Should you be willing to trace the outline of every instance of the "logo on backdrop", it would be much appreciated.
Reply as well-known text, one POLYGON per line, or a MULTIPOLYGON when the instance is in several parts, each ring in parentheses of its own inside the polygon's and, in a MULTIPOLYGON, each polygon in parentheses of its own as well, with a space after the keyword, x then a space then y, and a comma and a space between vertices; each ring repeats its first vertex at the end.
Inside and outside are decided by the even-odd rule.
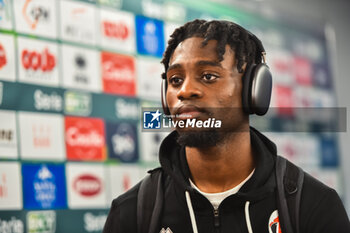
POLYGON ((102 181, 97 177, 91 174, 83 174, 79 176, 73 181, 73 186, 74 190, 82 196, 89 197, 98 195, 102 190, 102 181))
POLYGON ((23 67, 27 70, 31 70, 35 71, 40 70, 43 72, 50 72, 55 68, 56 64, 56 60, 55 56, 51 53, 47 47, 40 52, 34 51, 30 51, 26 49, 23 50, 21 55, 21 59, 23 67))
POLYGON ((64 111, 69 114, 72 115, 78 115, 85 116, 90 115, 90 114, 92 110, 92 99, 91 94, 87 93, 78 92, 72 91, 66 91, 64 94, 65 107, 64 111))
POLYGON ((63 39, 78 42, 90 44, 95 44, 96 40, 96 29, 95 25, 96 15, 96 9, 93 5, 80 2, 66 1, 61 1, 60 8, 61 6, 61 35, 63 39))
POLYGON ((5 215, 0 216, 0 230, 4 229, 5 230, 0 232, 5 233, 24 233, 25 231, 24 226, 24 222, 21 218, 23 217, 18 215, 20 214, 17 214, 17 216, 14 216, 11 211, 8 215, 5 211, 5 215))
POLYGON ((27 214, 27 226, 28 232, 37 232, 54 233, 56 230, 56 213, 53 211, 29 211, 27 214))
POLYGON ((137 43, 137 49, 140 54, 158 56, 156 57, 161 57, 163 53, 164 49, 164 24, 160 21, 145 17, 140 16, 136 16, 137 43))
POLYGON ((0 0, 0 23, 5 23, 11 19, 11 15, 9 5, 8 0, 0 0))
POLYGON ((107 131, 108 145, 109 157, 118 159, 124 162, 132 162, 138 160, 137 134, 136 127, 134 124, 124 122, 122 123, 117 123, 107 122, 107 131))
POLYGON ((2 175, 1 173, 0 182, 0 199, 7 198, 8 198, 8 188, 7 179, 7 175, 3 173, 2 175))
POLYGON ((139 117, 139 112, 138 103, 134 101, 131 101, 134 99, 128 99, 118 98, 115 102, 115 115, 118 119, 122 118, 124 119, 128 119, 137 120, 139 117))
POLYGON ((124 95, 131 96, 135 96, 136 92, 136 86, 135 69, 134 58, 129 56, 105 52, 101 52, 102 71, 103 87, 104 91, 108 93, 124 95))
POLYGON ((35 4, 31 4, 32 0, 26 0, 26 1, 23 7, 22 12, 24 18, 27 23, 31 29, 36 29, 37 25, 41 22, 49 22, 50 20, 50 13, 49 9, 39 5, 35 4))
POLYGON ((86 73, 86 69, 89 64, 87 64, 87 60, 85 56, 82 54, 76 54, 75 58, 74 59, 74 63, 76 70, 76 74, 75 72, 74 78, 77 83, 88 84, 89 82, 89 78, 86 73))
POLYGON ((13 111, 0 111, 0 157, 3 158, 15 158, 18 156, 17 149, 17 140, 16 113, 13 111))
POLYGON ((7 64, 6 51, 4 48, 4 47, 0 42, 0 69, 1 69, 7 64))
POLYGON ((65 118, 66 141, 67 155, 68 159, 75 160, 103 160, 105 157, 104 148, 105 144, 104 131, 104 124, 102 120, 97 118, 68 117, 65 118))
POLYGON ((20 66, 19 67, 19 80, 32 83, 38 83, 46 85, 55 86, 59 84, 58 65, 58 44, 48 41, 37 40, 29 38, 21 37, 17 37, 18 45, 17 53, 20 66))
POLYGON ((269 219, 269 223, 268 227, 269 233, 282 233, 280 226, 279 218, 278 213, 278 212, 276 209, 275 211, 273 211, 269 219))
POLYGON ((36 193, 35 198, 36 201, 42 203, 43 208, 51 206, 56 196, 56 189, 55 178, 54 176, 49 170, 46 166, 42 166, 42 168, 36 173, 34 183, 33 182, 34 188, 36 193))
POLYGON ((64 170, 64 165, 47 165, 27 164, 23 164, 22 167, 23 174, 24 202, 24 207, 31 209, 49 209, 62 208, 66 207, 66 188, 64 170))
POLYGON ((104 21, 103 23, 104 35, 107 37, 114 38, 122 40, 126 40, 129 36, 130 33, 127 25, 122 22, 116 22, 108 21, 104 21))
POLYGON ((50 93, 45 93, 44 91, 40 89, 36 89, 33 96, 34 100, 34 105, 36 110, 56 111, 58 112, 62 111, 63 107, 63 100, 62 96, 58 94, 54 91, 50 93))
POLYGON ((88 232, 102 232, 107 218, 107 214, 99 213, 101 214, 94 215, 93 213, 89 212, 88 212, 84 214, 84 229, 88 232))
MULTIPOLYGON (((0 165, 0 210, 17 210, 22 209, 22 187, 20 175, 20 164, 16 162, 6 162, 2 161, 0 165)), ((1 231, 1 223, 0 225, 0 233, 1 231)), ((1 215, 0 218, 1 220, 1 215)))

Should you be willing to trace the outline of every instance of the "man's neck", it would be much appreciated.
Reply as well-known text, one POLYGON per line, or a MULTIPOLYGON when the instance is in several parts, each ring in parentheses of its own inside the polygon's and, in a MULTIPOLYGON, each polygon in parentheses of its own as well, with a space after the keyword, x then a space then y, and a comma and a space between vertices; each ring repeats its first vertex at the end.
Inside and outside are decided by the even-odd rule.
POLYGON ((241 132, 228 135, 223 142, 216 146, 207 148, 186 147, 186 157, 192 177, 192 180, 201 191, 209 193, 214 193, 226 191, 236 186, 247 177, 253 170, 255 166, 254 165, 253 153, 251 148, 250 133, 249 132, 241 132))

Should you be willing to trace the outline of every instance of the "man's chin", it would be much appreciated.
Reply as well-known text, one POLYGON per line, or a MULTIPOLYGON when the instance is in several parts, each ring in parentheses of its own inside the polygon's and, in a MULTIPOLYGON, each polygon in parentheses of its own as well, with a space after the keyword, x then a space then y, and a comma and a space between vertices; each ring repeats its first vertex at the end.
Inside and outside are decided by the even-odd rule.
POLYGON ((207 131, 199 130, 178 130, 178 135, 179 133, 177 140, 178 144, 182 146, 193 147, 211 147, 215 146, 222 140, 224 136, 222 132, 221 133, 217 131, 213 130, 205 130, 207 131))

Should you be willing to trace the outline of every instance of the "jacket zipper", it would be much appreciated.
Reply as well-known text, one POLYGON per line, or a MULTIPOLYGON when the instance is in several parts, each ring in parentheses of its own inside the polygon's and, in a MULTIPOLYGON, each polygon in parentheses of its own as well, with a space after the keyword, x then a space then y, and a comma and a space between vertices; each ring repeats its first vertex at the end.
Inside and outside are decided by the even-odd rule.
POLYGON ((214 225, 216 232, 219 232, 220 223, 219 214, 219 210, 218 208, 214 208, 214 225))

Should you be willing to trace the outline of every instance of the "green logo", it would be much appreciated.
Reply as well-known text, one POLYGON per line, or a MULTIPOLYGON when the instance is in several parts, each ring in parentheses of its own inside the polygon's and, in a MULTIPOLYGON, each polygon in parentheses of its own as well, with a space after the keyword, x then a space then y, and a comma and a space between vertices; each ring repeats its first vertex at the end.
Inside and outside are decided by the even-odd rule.
POLYGON ((66 91, 64 95, 65 99, 65 113, 68 114, 74 115, 85 116, 90 115, 92 110, 92 99, 90 94, 88 93, 84 93, 73 91, 66 91))
POLYGON ((53 211, 31 211, 27 213, 27 223, 28 233, 54 233, 56 229, 56 213, 53 211))

